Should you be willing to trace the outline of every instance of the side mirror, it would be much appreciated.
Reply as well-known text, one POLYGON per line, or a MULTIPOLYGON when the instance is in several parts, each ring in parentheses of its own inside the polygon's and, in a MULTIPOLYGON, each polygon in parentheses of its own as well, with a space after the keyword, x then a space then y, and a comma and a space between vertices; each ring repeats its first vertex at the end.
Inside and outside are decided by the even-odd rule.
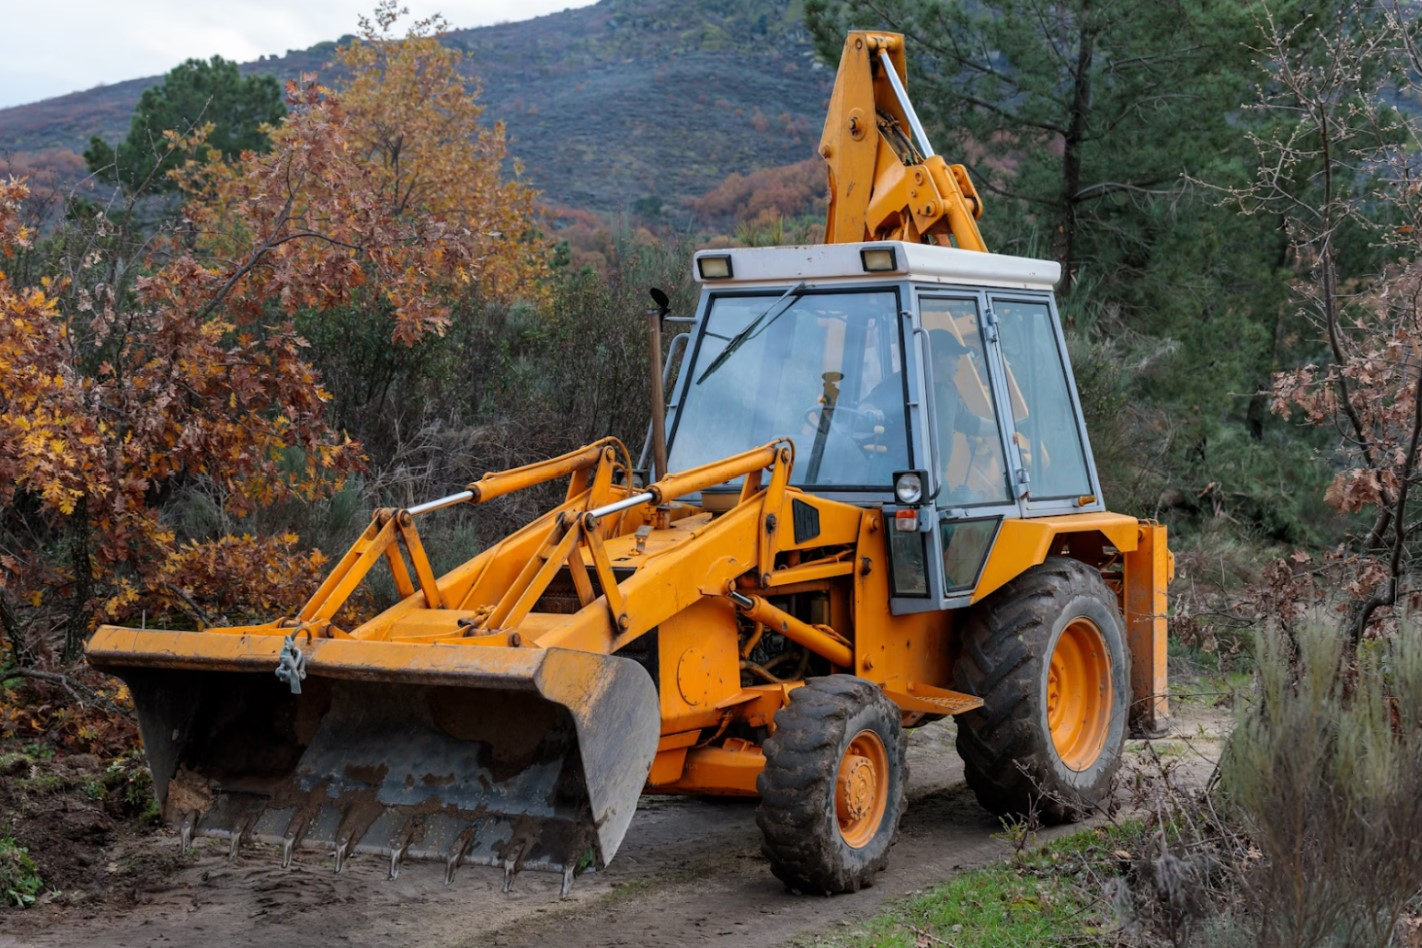
POLYGON ((664 318, 670 310, 670 302, 669 297, 662 289, 655 287, 650 287, 649 293, 657 308, 657 314, 660 318, 664 318))

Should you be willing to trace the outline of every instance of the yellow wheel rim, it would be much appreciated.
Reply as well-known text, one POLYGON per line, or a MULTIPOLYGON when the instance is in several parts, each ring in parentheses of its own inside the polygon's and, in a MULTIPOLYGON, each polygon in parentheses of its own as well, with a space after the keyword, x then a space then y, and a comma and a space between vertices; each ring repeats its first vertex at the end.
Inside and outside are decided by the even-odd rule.
POLYGON ((1105 744, 1109 728, 1112 700, 1111 663, 1102 634, 1094 623, 1084 618, 1077 618, 1063 630, 1050 659, 1047 687, 1047 719, 1055 748, 1064 765, 1075 771, 1085 771, 1098 760, 1105 744))
POLYGON ((874 731, 866 729, 856 734, 842 757, 836 779, 835 802, 836 816, 840 833, 845 843, 852 848, 861 848, 869 843, 881 826, 887 807, 889 772, 888 752, 880 736, 874 731))

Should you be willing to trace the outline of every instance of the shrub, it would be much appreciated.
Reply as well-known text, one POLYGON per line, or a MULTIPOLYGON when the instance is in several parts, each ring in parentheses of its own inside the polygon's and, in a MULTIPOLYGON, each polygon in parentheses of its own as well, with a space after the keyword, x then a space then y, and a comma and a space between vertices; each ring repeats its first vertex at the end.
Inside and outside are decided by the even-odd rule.
POLYGON ((1239 871, 1246 924, 1260 945, 1389 944, 1400 918, 1422 887, 1422 684, 1422 642, 1416 629, 1402 629, 1393 640, 1368 639, 1354 660, 1345 661, 1347 638, 1336 630, 1314 625, 1300 628, 1293 639, 1264 634, 1258 645, 1258 700, 1246 710, 1229 743, 1220 771, 1226 813, 1254 847, 1239 871))

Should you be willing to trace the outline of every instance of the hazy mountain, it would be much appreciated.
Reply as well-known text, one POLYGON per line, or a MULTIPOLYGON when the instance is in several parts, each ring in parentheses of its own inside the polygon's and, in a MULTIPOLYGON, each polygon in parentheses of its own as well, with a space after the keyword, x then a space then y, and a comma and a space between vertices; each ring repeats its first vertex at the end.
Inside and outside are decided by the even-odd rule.
MULTIPOLYGON (((798 0, 604 0, 596 5, 517 23, 454 31, 445 40, 465 52, 465 69, 480 80, 487 119, 505 121, 515 154, 551 205, 615 211, 651 194, 670 205, 708 192, 730 174, 787 164, 813 157, 834 71, 814 63, 798 0)), ((45 151, 67 159, 70 169, 93 133, 114 141, 123 136, 141 92, 162 79, 155 75, 0 111, 0 151, 24 155, 32 166, 46 164, 45 151)), ((243 71, 290 78, 324 67, 336 45, 331 42, 244 65, 243 71)))

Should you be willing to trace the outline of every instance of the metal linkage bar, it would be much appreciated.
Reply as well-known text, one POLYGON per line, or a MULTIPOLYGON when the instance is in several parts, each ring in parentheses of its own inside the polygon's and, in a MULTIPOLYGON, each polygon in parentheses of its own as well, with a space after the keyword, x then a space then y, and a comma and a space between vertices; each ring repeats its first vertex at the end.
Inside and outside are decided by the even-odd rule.
POLYGON ((474 492, 466 490, 455 494, 422 503, 408 508, 408 512, 411 516, 415 516, 452 506, 472 500, 475 496, 474 492))
POLYGON ((936 154, 932 147, 901 82, 887 50, 880 48, 880 57, 886 76, 918 142, 923 158, 929 158, 936 154))
POLYGON ((595 509, 589 512, 590 516, 597 519, 632 508, 656 499, 656 494, 649 491, 629 496, 595 509))

